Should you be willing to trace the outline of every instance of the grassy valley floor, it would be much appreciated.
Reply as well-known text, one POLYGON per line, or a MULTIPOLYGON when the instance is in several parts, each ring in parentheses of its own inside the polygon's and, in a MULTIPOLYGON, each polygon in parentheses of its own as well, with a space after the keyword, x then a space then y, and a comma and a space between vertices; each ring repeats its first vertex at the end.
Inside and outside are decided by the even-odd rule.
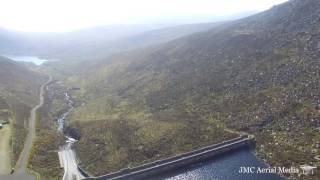
POLYGON ((11 135, 12 133, 10 125, 7 125, 0 129, 0 163, 0 174, 9 174, 11 170, 11 135))

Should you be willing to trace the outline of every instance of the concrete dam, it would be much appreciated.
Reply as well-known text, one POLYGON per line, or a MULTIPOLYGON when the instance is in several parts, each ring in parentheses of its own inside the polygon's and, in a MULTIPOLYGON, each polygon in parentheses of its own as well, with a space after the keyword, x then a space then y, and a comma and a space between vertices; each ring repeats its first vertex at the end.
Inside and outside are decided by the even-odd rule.
MULTIPOLYGON (((253 136, 244 135, 240 137, 222 142, 217 144, 211 145, 200 149, 185 153, 179 155, 164 159, 141 165, 133 168, 129 168, 121 170, 120 171, 104 175, 97 177, 86 177, 87 180, 91 179, 106 180, 120 180, 124 179, 129 180, 136 180, 146 178, 169 171, 175 169, 192 164, 203 161, 240 148, 253 146, 255 144, 255 140, 253 136)), ((86 174, 80 166, 79 170, 86 174)))

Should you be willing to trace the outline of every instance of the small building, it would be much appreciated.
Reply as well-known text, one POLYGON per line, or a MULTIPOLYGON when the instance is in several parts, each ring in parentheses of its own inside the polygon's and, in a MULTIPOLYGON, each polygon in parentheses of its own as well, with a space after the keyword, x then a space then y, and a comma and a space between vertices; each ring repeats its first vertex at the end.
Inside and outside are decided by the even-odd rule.
POLYGON ((313 175, 314 174, 316 169, 317 169, 317 167, 308 165, 302 165, 299 167, 303 170, 303 174, 308 175, 313 175))
POLYGON ((9 124, 9 121, 5 120, 0 120, 0 124, 5 125, 5 124, 9 124))
POLYGON ((1 129, 5 126, 3 125, 9 124, 9 121, 1 120, 0 121, 0 129, 1 129))

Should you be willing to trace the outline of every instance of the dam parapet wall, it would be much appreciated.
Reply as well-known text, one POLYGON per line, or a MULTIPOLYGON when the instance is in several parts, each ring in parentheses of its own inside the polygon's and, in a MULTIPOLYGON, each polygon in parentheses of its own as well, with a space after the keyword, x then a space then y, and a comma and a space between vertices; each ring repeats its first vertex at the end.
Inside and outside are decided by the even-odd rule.
POLYGON ((112 173, 97 177, 88 178, 88 179, 109 180, 113 180, 128 179, 133 180, 146 178, 154 175, 159 174, 185 166, 216 157, 227 152, 235 150, 240 148, 253 146, 255 144, 255 140, 253 136, 244 135, 240 137, 229 140, 216 144, 212 145, 196 150, 185 153, 172 157, 156 161, 138 166, 137 167, 124 169, 117 172, 112 173))

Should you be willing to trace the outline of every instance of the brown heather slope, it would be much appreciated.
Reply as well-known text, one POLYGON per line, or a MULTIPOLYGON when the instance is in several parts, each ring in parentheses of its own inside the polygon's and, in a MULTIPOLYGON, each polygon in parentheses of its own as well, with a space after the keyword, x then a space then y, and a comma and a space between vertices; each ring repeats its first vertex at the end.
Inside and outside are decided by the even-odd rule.
POLYGON ((257 152, 272 165, 291 167, 297 167, 302 164, 312 164, 318 166, 320 162, 313 157, 319 155, 320 138, 319 134, 320 120, 320 22, 320 2, 316 0, 292 0, 262 13, 224 25, 207 32, 196 34, 161 45, 112 56, 97 63, 80 76, 68 78, 70 84, 82 89, 72 95, 86 102, 76 109, 71 117, 72 125, 79 128, 82 138, 77 146, 77 152, 85 167, 96 174, 108 172, 127 166, 124 164, 134 165, 195 148, 217 140, 213 132, 222 131, 225 126, 240 131, 244 131, 257 135, 257 152), (101 156, 91 156, 87 152, 101 156), (163 144, 168 145, 163 149, 163 144), (188 145, 183 146, 181 142, 188 145))

